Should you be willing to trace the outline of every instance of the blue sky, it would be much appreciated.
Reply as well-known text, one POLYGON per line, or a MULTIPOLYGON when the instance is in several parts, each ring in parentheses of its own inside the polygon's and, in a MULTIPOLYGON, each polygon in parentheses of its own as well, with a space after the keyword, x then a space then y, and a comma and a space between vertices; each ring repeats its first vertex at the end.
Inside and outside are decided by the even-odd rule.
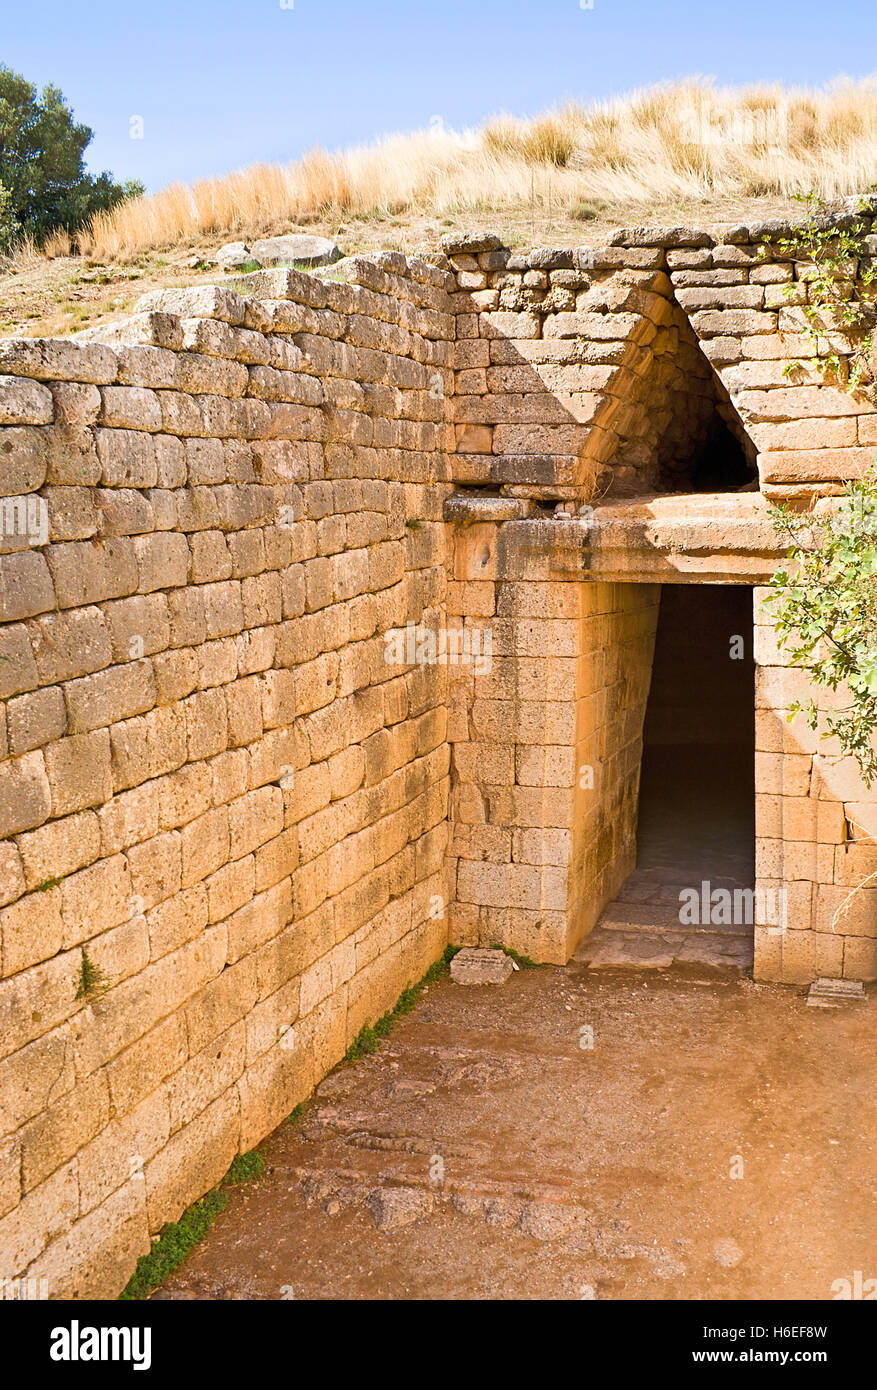
POLYGON ((96 130, 87 158, 92 170, 111 169, 118 178, 139 177, 152 191, 178 178, 187 181, 258 161, 292 159, 316 144, 334 148, 423 125, 439 115, 448 127, 472 125, 502 109, 526 116, 568 98, 599 98, 664 79, 699 74, 727 83, 767 80, 819 85, 839 75, 862 76, 877 67, 877 7, 872 0, 798 0, 791 6, 764 0, 595 0, 589 10, 577 0, 424 0, 167 0, 86 0, 84 5, 41 0, 38 5, 6 5, 0 36, 0 60, 42 86, 48 80, 61 87, 79 117, 96 130), (143 139, 131 139, 131 117, 143 117, 143 139))

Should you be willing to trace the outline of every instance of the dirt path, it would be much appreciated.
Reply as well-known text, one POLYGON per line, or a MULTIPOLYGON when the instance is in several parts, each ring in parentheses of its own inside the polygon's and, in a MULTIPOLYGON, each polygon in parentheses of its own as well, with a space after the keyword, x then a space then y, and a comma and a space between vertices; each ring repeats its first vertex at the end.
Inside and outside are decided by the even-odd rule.
POLYGON ((519 972, 504 987, 434 985, 379 1053, 329 1076, 297 1126, 285 1125, 267 1142, 265 1176, 237 1190, 207 1237, 156 1297, 201 1299, 372 1298, 827 1299, 836 1279, 877 1276, 877 1048, 877 999, 828 1011, 808 1007, 801 990, 735 978, 722 981, 612 971, 594 975, 576 965, 519 972))

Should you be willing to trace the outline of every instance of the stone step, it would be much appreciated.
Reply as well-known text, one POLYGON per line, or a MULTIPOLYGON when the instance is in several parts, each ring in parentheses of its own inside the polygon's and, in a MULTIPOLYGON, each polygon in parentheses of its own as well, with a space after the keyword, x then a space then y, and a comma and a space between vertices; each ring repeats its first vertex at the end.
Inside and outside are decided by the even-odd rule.
POLYGON ((750 940, 753 935, 753 926, 745 923, 737 924, 708 923, 698 924, 680 922, 679 913, 680 907, 678 897, 672 904, 648 902, 625 902, 617 899, 605 909, 597 924, 600 929, 611 931, 630 932, 644 932, 648 934, 699 935, 703 934, 727 938, 737 937, 743 940, 750 940))
POLYGON ((694 966, 726 976, 751 967, 753 956, 753 939, 738 934, 726 935, 715 932, 663 932, 656 930, 616 930, 598 926, 575 952, 573 960, 588 965, 590 970, 613 969, 660 970, 694 966))
MULTIPOLYGON (((662 884, 651 884, 647 882, 626 882, 614 901, 632 904, 648 904, 674 906, 678 909, 683 891, 693 888, 699 893, 701 889, 701 881, 693 879, 686 881, 680 879, 675 882, 662 884)), ((731 893, 743 890, 750 886, 739 880, 727 878, 709 880, 711 889, 725 889, 731 893)))
POLYGON ((851 979, 820 978, 811 983, 807 1001, 809 1007, 836 1008, 845 1003, 864 1002, 866 998, 863 981, 851 979))
POLYGON ((602 929, 607 930, 630 931, 641 930, 652 932, 664 931, 672 933, 680 933, 684 931, 679 921, 679 905, 677 897, 675 904, 647 902, 628 902, 617 899, 605 909, 597 924, 602 929))

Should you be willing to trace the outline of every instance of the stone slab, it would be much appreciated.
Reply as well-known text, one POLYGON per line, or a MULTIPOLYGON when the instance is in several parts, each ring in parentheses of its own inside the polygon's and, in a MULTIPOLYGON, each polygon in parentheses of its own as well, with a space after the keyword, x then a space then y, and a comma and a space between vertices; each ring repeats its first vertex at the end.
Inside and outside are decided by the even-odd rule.
POLYGON ((510 957, 500 950, 489 948, 471 948, 467 947, 456 953, 451 963, 451 978, 456 982, 462 984, 504 984, 515 968, 510 957))
POLYGON ((286 265, 313 266, 329 265, 341 259, 340 248, 332 241, 326 238, 302 234, 256 239, 251 246, 252 258, 260 262, 263 266, 286 265))
POLYGON ((864 1002, 866 998, 863 981, 846 979, 820 977, 811 983, 806 1004, 812 1007, 835 1008, 844 1003, 855 1002, 864 1002))

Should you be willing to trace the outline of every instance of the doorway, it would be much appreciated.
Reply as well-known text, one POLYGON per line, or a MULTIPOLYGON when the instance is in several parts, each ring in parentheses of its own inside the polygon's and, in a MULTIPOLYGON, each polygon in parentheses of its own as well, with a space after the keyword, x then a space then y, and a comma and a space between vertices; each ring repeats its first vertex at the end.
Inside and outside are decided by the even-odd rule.
POLYGON ((582 948, 591 968, 676 964, 746 968, 752 964, 754 939, 755 819, 754 755, 755 727, 752 591, 748 585, 694 584, 661 586, 650 687, 645 706, 639 776, 635 867, 600 917, 597 930, 582 948))
POLYGON ((740 887, 752 887, 755 869, 754 752, 755 726, 752 593, 747 585, 662 585, 650 691, 645 712, 637 842, 637 870, 679 870, 688 880, 698 875, 713 882, 730 878, 740 887))

